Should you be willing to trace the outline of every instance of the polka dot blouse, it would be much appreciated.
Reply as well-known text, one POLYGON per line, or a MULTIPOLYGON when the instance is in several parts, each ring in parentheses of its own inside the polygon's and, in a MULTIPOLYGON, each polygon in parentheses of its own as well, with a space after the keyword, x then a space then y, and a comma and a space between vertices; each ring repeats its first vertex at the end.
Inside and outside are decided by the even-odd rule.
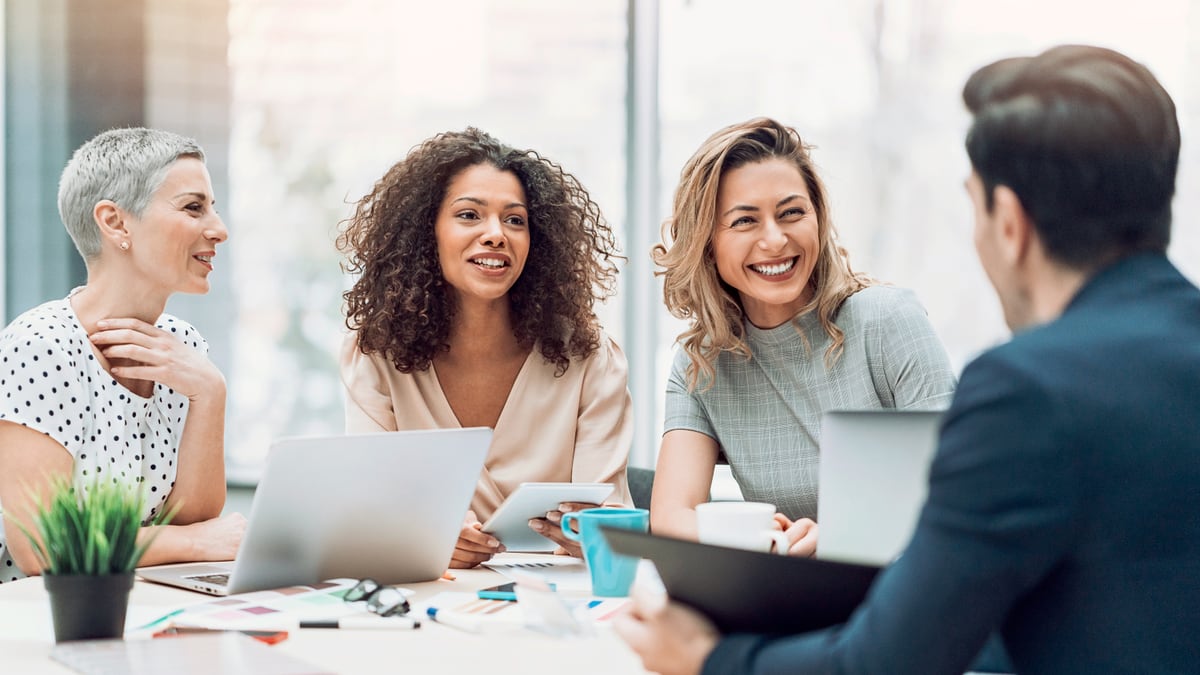
MULTIPOLYGON (((0 335, 0 419, 18 423, 52 437, 74 457, 74 480, 78 486, 100 478, 143 485, 147 497, 146 520, 158 513, 175 482, 177 452, 188 408, 187 398, 158 383, 149 399, 128 391, 100 366, 86 333, 67 299, 45 303, 17 317, 0 335)), ((157 327, 175 334, 183 343, 207 353, 208 345, 191 325, 164 313, 157 322, 157 327)), ((0 583, 23 577, 8 551, 2 519, 0 523, 0 583)))

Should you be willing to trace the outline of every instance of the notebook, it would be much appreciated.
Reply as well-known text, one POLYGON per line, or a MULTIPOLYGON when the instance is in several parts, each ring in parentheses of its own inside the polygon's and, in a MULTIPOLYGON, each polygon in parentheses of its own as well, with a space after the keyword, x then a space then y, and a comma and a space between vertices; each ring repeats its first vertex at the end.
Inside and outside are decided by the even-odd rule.
POLYGON ((139 568, 138 575, 147 580, 218 595, 313 583, 332 578, 372 578, 386 585, 436 579, 445 571, 480 474, 491 439, 490 428, 469 428, 284 439, 274 442, 254 498, 246 532, 234 562, 196 564, 139 568))
POLYGON ((820 444, 818 511, 820 530, 817 551, 817 558, 885 566, 897 558, 910 540, 926 497, 929 467, 936 448, 942 412, 875 410, 871 411, 830 411, 823 416, 820 444))
POLYGON ((692 607, 712 620, 722 633, 791 634, 813 630, 845 622, 864 598, 878 571, 878 567, 818 560, 711 545, 628 530, 601 527, 612 549, 618 553, 650 559, 654 563, 669 597, 692 607))

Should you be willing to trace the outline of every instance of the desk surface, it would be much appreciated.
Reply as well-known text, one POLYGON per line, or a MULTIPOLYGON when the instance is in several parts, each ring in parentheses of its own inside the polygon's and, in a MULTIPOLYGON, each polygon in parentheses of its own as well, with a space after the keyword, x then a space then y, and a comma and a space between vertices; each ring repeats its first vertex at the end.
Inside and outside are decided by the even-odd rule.
MULTIPOLYGON (((595 674, 644 673, 639 660, 607 627, 600 627, 593 637, 554 638, 530 631, 474 634, 426 621, 419 631, 296 630, 286 640, 273 647, 315 665, 343 674, 392 673, 399 669, 414 672, 469 673, 473 672, 549 674, 560 675, 566 670, 574 675, 595 674)), ((49 658, 53 637, 34 639, 0 634, 0 671, 27 674, 74 672, 49 658)), ((10 624, 40 602, 49 607, 42 580, 36 577, 0 585, 0 625, 10 624)), ((419 601, 445 591, 470 592, 503 582, 504 577, 496 572, 481 568, 455 571, 456 579, 404 585, 417 593, 412 600, 419 601)), ((167 609, 208 599, 206 595, 137 580, 130 598, 131 607, 163 607, 167 609)))

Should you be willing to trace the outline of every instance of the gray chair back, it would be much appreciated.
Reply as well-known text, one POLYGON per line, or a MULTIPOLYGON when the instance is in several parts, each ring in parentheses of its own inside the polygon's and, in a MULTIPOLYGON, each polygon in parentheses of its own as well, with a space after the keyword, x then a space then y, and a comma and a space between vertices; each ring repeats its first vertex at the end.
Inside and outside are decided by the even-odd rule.
POLYGON ((648 509, 650 508, 652 490, 655 470, 637 467, 627 467, 627 479, 633 502, 634 507, 648 509))

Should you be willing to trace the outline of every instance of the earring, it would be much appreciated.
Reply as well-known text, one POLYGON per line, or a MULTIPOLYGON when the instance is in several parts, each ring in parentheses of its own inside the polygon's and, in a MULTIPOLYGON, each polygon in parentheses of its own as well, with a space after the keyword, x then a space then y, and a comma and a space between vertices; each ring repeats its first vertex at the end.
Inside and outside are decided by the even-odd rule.
POLYGON ((129 250, 131 244, 127 241, 122 241, 119 246, 121 250, 125 251, 129 250))

